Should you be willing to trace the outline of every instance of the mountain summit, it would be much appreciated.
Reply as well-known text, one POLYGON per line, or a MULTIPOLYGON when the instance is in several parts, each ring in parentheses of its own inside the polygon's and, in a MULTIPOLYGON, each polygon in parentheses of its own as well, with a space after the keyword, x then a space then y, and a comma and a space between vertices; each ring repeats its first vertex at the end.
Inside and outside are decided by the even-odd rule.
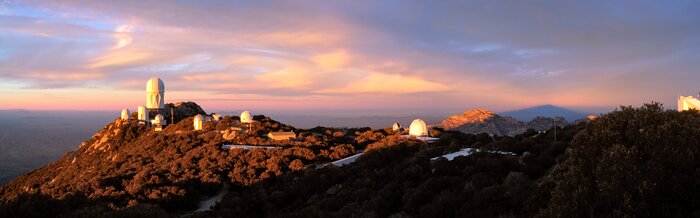
POLYGON ((482 109, 465 110, 462 115, 453 115, 442 121, 440 125, 443 128, 447 130, 455 130, 471 134, 486 133, 494 135, 513 135, 524 132, 526 130, 523 123, 511 117, 503 117, 491 111, 482 109))
POLYGON ((531 120, 537 117, 562 117, 568 120, 574 120, 586 118, 587 114, 579 111, 573 110, 558 106, 552 105, 542 105, 538 106, 527 108, 510 111, 502 112, 503 116, 510 116, 523 121, 531 120))
POLYGON ((523 133, 528 129, 533 129, 539 131, 544 131, 549 129, 554 126, 564 126, 568 124, 565 118, 559 117, 550 118, 541 116, 537 116, 528 122, 522 122, 510 116, 502 116, 488 110, 480 109, 474 109, 472 110, 468 110, 459 115, 452 115, 443 121, 438 125, 446 130, 455 130, 470 134, 487 133, 493 135, 506 135, 511 136, 523 133))

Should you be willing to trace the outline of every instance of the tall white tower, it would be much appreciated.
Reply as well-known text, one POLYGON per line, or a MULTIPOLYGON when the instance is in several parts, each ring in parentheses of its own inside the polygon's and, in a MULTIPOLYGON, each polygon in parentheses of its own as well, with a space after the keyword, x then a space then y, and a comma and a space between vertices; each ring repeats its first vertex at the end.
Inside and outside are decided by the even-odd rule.
POLYGON ((142 106, 138 106, 138 120, 141 121, 148 122, 149 120, 149 113, 147 111, 146 107, 142 106))
POLYGON ((128 109, 126 108, 121 111, 121 119, 125 121, 129 121, 130 119, 130 113, 128 109))
POLYGON ((146 87, 146 108, 151 109, 164 109, 164 93, 165 89, 163 81, 157 77, 153 77, 148 80, 146 87))

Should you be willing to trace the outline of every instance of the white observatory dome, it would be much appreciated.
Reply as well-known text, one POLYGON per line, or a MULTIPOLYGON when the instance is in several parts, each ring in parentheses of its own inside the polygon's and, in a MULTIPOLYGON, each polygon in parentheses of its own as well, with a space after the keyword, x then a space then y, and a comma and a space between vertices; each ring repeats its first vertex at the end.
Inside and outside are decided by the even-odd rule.
POLYGON ((249 111, 243 111, 240 116, 240 122, 243 123, 251 123, 252 121, 252 117, 249 111))
POLYGON ((194 130, 201 130, 203 127, 204 115, 203 117, 200 113, 199 115, 196 115, 193 120, 194 130))
POLYGON ((146 107, 142 106, 138 106, 138 120, 141 121, 148 121, 149 119, 149 115, 146 109, 146 107))
POLYGON ((164 119, 163 115, 159 114, 157 114, 154 119, 156 124, 165 125, 166 125, 166 121, 164 119))
POLYGON ((121 111, 121 119, 125 121, 129 121, 130 119, 130 113, 128 109, 126 108, 121 111))
POLYGON ((146 88, 147 95, 146 98, 146 108, 151 109, 160 109, 164 108, 164 93, 165 89, 163 81, 157 77, 152 77, 147 81, 146 88))
POLYGON ((422 120, 420 119, 416 119, 411 122, 409 129, 409 135, 417 137, 427 136, 428 135, 428 131, 426 123, 422 120))
POLYGON ((397 122, 392 125, 392 129, 395 131, 400 131, 402 129, 402 125, 401 127, 400 123, 397 122))

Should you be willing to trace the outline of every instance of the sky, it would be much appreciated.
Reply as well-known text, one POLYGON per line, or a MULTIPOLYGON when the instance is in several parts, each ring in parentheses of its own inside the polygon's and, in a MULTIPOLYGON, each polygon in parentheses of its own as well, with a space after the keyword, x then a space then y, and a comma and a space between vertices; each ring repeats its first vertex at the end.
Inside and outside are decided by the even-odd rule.
POLYGON ((657 101, 674 110, 678 95, 697 95, 700 87, 700 0, 659 1, 401 1, 147 1, 94 1, 68 0, 46 1, 0 1, 0 109, 61 110, 119 110, 145 104, 145 83, 151 76, 159 76, 166 84, 165 102, 195 101, 208 110, 260 110, 455 111, 477 108, 504 111, 549 104, 575 109, 606 108, 657 101))

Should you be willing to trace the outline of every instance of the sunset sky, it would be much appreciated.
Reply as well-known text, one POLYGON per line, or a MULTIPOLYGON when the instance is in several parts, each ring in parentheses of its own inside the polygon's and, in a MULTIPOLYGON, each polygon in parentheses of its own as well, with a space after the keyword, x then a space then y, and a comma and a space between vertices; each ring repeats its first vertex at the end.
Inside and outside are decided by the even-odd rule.
POLYGON ((700 0, 664 1, 467 1, 356 1, 124 1, 77 1, 0 1, 0 109, 117 110, 126 107, 134 108, 145 103, 145 82, 152 76, 162 77, 166 87, 166 102, 194 100, 208 110, 248 109, 329 110, 399 109, 406 110, 463 110, 477 107, 500 111, 549 104, 577 109, 610 107, 660 101, 674 110, 677 95, 696 95, 700 89, 700 0))

